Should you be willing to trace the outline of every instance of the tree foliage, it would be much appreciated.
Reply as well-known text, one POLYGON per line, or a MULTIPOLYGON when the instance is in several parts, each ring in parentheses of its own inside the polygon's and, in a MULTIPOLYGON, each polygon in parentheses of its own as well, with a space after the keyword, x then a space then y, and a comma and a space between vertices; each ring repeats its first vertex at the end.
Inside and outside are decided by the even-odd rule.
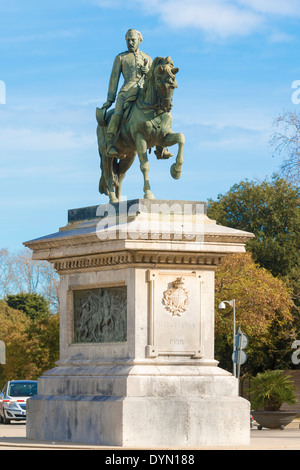
POLYGON ((208 216, 223 225, 255 233, 255 238, 250 240, 247 244, 247 249, 253 253, 254 258, 259 264, 272 272, 274 276, 280 275, 285 276, 290 274, 294 268, 300 268, 300 189, 294 186, 286 180, 274 175, 270 182, 265 181, 261 183, 245 181, 235 184, 225 195, 219 195, 217 201, 209 200, 208 205, 208 216))
POLYGON ((20 293, 13 295, 8 295, 6 299, 8 306, 14 309, 23 311, 31 320, 39 319, 44 318, 49 318, 50 312, 48 303, 45 298, 41 295, 34 293, 29 294, 27 293, 20 293))
POLYGON ((0 365, 0 386, 10 379, 35 379, 54 366, 59 356, 59 315, 52 312, 58 312, 58 276, 51 265, 46 262, 33 260, 30 251, 26 249, 16 253, 12 253, 4 249, 0 249, 0 296, 6 300, 0 300, 0 339, 6 343, 6 365, 0 365))
POLYGON ((216 357, 220 362, 220 366, 228 370, 232 370, 233 324, 232 309, 227 307, 226 311, 218 309, 219 302, 235 299, 236 303, 236 323, 249 338, 249 343, 247 349, 248 361, 243 367, 243 372, 251 371, 253 373, 269 368, 278 367, 279 364, 286 366, 291 363, 291 344, 297 333, 293 326, 293 317, 291 313, 293 302, 291 293, 283 281, 275 277, 269 272, 255 263, 250 252, 243 254, 229 255, 225 257, 216 272, 215 295, 216 306, 215 327, 215 345, 216 357))
POLYGON ((0 387, 8 380, 15 379, 35 379, 42 375, 43 372, 53 367, 59 356, 59 315, 36 315, 32 318, 22 310, 17 310, 11 307, 4 301, 0 299, 0 339, 4 341, 6 345, 6 364, 0 366, 0 387))
POLYGON ((214 219, 220 224, 254 233, 256 237, 247 242, 246 249, 251 252, 255 261, 262 267, 266 268, 275 276, 280 276, 292 291, 295 313, 295 320, 300 328, 300 320, 299 316, 300 304, 300 188, 285 179, 281 178, 274 174, 270 181, 264 181, 260 183, 252 181, 243 181, 235 185, 225 195, 219 195, 216 201, 208 200, 208 214, 210 218, 214 219))

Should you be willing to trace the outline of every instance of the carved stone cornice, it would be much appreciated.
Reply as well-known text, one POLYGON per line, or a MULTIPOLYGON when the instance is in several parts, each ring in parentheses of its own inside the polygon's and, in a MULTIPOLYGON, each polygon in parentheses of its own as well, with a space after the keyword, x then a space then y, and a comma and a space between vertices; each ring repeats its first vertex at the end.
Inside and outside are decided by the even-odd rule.
MULTIPOLYGON (((26 242, 23 244, 28 247, 35 250, 42 250, 56 248, 63 246, 75 246, 80 244, 81 246, 97 242, 100 242, 96 232, 93 233, 85 234, 76 233, 72 234, 68 233, 64 237, 55 236, 58 234, 54 234, 53 238, 45 237, 26 242)), ((204 233, 202 242, 209 243, 226 243, 245 244, 251 237, 247 232, 237 231, 232 230, 232 233, 226 231, 217 233, 209 232, 204 233)), ((136 233, 133 240, 137 242, 158 241, 170 241, 179 242, 181 241, 191 243, 197 242, 197 238, 189 235, 183 235, 179 238, 177 234, 172 233, 168 236, 164 233, 154 233, 151 239, 143 236, 142 234, 136 233)), ((116 241, 125 239, 117 233, 114 239, 116 241)), ((112 238, 107 238, 107 240, 101 240, 101 242, 109 242, 113 240, 112 238)))
POLYGON ((112 267, 127 267, 131 266, 140 267, 176 267, 180 266, 189 268, 190 267, 201 266, 214 267, 218 266, 223 256, 210 253, 201 254, 197 253, 163 252, 156 253, 144 251, 123 251, 121 252, 107 253, 88 256, 64 258, 54 261, 54 267, 60 274, 78 271, 95 270, 112 267))

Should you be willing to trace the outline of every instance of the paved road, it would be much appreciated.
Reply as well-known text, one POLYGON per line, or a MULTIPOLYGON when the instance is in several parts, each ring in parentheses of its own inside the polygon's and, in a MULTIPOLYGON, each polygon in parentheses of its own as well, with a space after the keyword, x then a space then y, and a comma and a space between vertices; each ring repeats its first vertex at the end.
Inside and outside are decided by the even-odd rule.
MULTIPOLYGON (((138 450, 133 448, 109 447, 57 442, 34 441, 26 439, 26 423, 13 422, 8 425, 0 424, 0 451, 3 450, 100 450, 107 451, 107 455, 110 455, 109 451, 132 450, 138 450)), ((251 429, 250 436, 250 444, 243 446, 231 446, 207 447, 192 450, 285 450, 300 450, 300 435, 299 420, 296 420, 283 430, 273 430, 265 429, 259 430, 255 427, 251 429)), ((168 449, 159 449, 161 451, 168 449)))

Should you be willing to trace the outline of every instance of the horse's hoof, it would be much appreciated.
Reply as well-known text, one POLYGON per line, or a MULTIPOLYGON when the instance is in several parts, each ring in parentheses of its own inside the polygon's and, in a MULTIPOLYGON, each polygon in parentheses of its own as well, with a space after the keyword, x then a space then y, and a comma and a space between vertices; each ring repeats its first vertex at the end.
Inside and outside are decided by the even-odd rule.
POLYGON ((113 194, 110 194, 109 199, 110 203, 112 204, 117 203, 119 202, 117 197, 113 194))
POLYGON ((148 191, 145 192, 144 199, 152 199, 154 200, 155 198, 152 192, 148 190, 148 191))
POLYGON ((172 175, 173 179, 179 179, 181 175, 181 169, 179 172, 176 168, 176 164, 173 164, 170 169, 171 177, 172 175))

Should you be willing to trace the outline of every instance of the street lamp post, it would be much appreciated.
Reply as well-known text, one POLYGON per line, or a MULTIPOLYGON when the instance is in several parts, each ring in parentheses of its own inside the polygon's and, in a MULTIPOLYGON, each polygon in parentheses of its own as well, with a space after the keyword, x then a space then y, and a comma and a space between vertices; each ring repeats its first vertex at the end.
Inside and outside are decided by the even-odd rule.
POLYGON ((219 305, 219 309, 225 309, 226 307, 226 303, 230 305, 233 309, 233 374, 235 377, 237 376, 236 371, 236 364, 234 360, 236 348, 236 320, 235 303, 235 299, 232 300, 228 301, 225 301, 227 300, 221 302, 219 305))

